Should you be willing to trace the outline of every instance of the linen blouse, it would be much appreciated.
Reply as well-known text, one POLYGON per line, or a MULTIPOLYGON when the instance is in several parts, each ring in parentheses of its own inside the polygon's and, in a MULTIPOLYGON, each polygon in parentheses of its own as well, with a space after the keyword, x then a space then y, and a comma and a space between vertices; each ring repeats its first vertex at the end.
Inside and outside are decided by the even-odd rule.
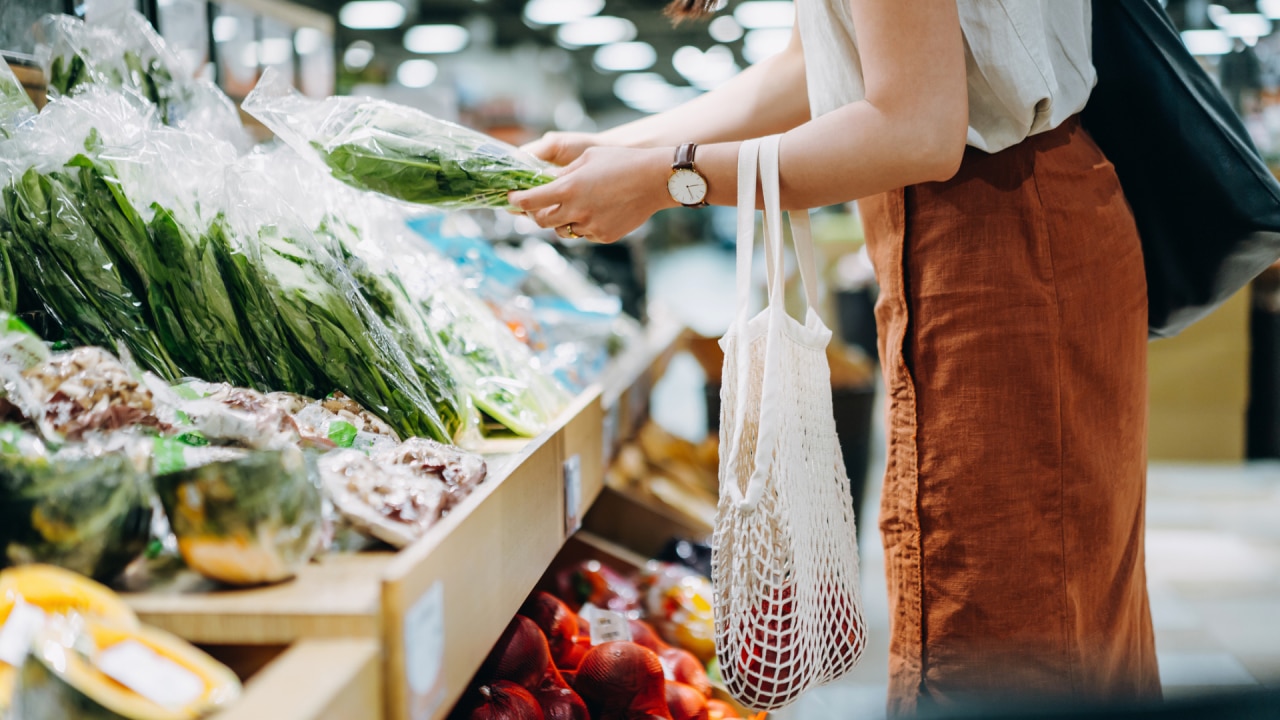
MULTIPOLYGON (((1027 137, 1053 129, 1083 109, 1097 79, 1091 57, 1091 8, 1089 0, 956 0, 964 38, 970 115, 967 144, 992 154, 1017 144, 1027 137)), ((865 97, 865 91, 849 0, 796 0, 797 18, 804 53, 811 110, 814 118, 865 97)))

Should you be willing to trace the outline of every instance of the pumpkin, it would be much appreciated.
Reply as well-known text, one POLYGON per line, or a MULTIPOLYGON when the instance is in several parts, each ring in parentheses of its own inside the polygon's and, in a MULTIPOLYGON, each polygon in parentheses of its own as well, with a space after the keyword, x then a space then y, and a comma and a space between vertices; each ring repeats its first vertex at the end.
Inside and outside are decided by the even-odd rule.
MULTIPOLYGON (((137 619, 130 608, 106 587, 76 573, 49 565, 26 565, 0 571, 0 627, 4 626, 18 601, 34 606, 48 615, 75 613, 99 617, 125 627, 137 626, 137 619)), ((10 706, 17 677, 17 669, 0 660, 0 717, 4 716, 4 710, 10 706)))
POLYGON ((23 670, 16 703, 25 718, 76 718, 80 720, 192 720, 232 704, 239 696, 242 687, 233 672, 193 646, 169 634, 150 628, 117 625, 87 616, 73 623, 61 618, 49 621, 37 636, 23 670), (104 672, 111 654, 120 659, 111 663, 137 668, 141 658, 157 665, 138 674, 153 679, 161 672, 165 678, 149 691, 152 696, 139 693, 104 672))
POLYGON ((322 492, 307 472, 301 451, 292 448, 282 451, 259 451, 238 459, 216 462, 161 475, 154 482, 178 542, 179 550, 188 566, 208 578, 232 585, 244 586, 283 581, 292 577, 317 549, 322 513, 322 492))
POLYGON ((147 548, 153 511, 147 496, 145 475, 124 453, 95 456, 68 454, 49 457, 23 457, 7 454, 0 455, 0 548, 5 552, 0 564, 49 563, 104 581, 112 579, 147 548))

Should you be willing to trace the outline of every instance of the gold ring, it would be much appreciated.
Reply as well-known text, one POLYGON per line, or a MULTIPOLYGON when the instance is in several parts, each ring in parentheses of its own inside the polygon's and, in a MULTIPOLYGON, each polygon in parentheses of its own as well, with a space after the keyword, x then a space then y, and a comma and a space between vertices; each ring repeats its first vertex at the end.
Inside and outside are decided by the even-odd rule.
POLYGON ((569 223, 564 226, 566 228, 568 235, 569 239, 578 239, 582 237, 575 232, 573 228, 573 223, 569 223))

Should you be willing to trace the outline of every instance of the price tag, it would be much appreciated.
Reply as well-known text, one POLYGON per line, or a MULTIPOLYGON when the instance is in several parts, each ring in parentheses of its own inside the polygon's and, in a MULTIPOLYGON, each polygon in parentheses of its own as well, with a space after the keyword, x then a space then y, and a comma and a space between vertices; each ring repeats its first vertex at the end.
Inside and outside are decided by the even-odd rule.
POLYGON ((43 625, 46 614, 39 608, 25 602, 19 597, 15 602, 0 632, 0 662, 16 667, 21 667, 25 659, 35 635, 43 625))
POLYGON ((609 466, 613 460, 616 447, 620 409, 620 403, 616 402, 605 411, 602 426, 602 460, 605 467, 609 466))
POLYGON ((176 710, 188 707, 204 694, 206 687, 200 677, 141 643, 134 640, 125 640, 101 651, 94 657, 94 664, 106 675, 149 701, 166 708, 176 710))
POLYGON ((632 638, 627 620, 622 614, 597 608, 594 608, 589 621, 591 629, 591 642, 593 646, 609 642, 622 641, 631 641, 632 638))
POLYGON ((581 527, 582 483, 581 456, 576 454, 564 462, 563 467, 564 493, 564 512, 566 536, 574 534, 581 527))
POLYGON ((415 720, 431 718, 443 701, 445 692, 441 680, 445 648, 445 625, 443 585, 438 580, 413 604, 404 617, 405 671, 410 693, 410 716, 415 720))

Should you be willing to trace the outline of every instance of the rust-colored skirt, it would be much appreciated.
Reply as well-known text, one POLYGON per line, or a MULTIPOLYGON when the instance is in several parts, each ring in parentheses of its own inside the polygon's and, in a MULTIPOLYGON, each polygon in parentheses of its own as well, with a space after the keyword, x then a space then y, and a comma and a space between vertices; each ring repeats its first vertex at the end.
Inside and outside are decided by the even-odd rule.
POLYGON ((896 191, 860 202, 881 291, 877 312, 881 357, 890 399, 888 459, 880 521, 886 556, 891 622, 889 707, 892 715, 906 715, 924 707, 1038 697, 1107 702, 1158 697, 1160 690, 1144 568, 1147 300, 1142 258, 1136 227, 1111 165, 1075 119, 995 155, 970 149, 955 179, 896 191))

